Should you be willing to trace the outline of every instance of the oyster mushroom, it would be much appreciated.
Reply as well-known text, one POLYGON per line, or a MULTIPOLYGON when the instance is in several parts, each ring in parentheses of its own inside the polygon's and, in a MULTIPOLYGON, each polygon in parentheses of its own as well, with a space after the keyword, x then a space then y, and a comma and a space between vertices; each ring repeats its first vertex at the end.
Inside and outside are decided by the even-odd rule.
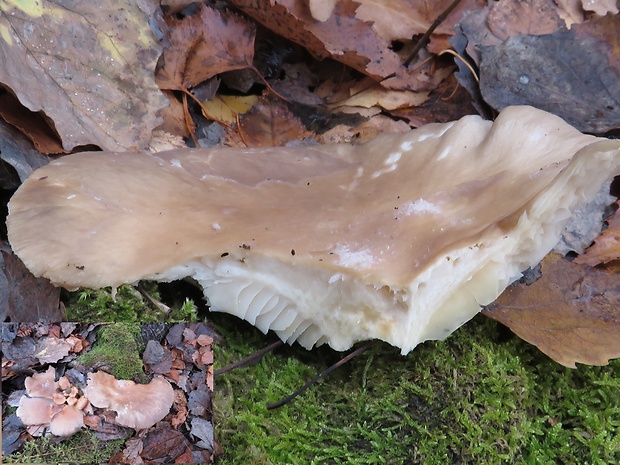
POLYGON ((112 410, 117 413, 116 422, 120 425, 136 429, 142 429, 150 427, 165 417, 169 412, 174 400, 174 391, 169 382, 162 378, 153 378, 149 384, 141 385, 128 380, 119 380, 104 372, 100 371, 88 374, 88 381, 84 393, 93 406, 112 410))
POLYGON ((83 153, 64 157, 34 172, 9 203, 8 232, 13 249, 32 272, 66 288, 114 286, 146 279, 165 281, 191 277, 201 285, 212 310, 232 313, 290 343, 297 341, 306 348, 325 343, 341 351, 362 339, 380 338, 407 353, 423 340, 444 338, 497 297, 503 289, 553 248, 573 210, 596 194, 602 184, 620 172, 620 142, 582 134, 557 117, 529 106, 506 107, 493 123, 471 115, 454 122, 428 125, 404 134, 383 135, 363 145, 334 145, 287 148, 174 150, 155 154, 83 153))
POLYGON ((51 366, 43 373, 35 373, 31 376, 26 378, 24 382, 27 395, 31 397, 41 397, 52 398, 56 392, 59 384, 55 380, 55 369, 51 366))
POLYGON ((50 423, 50 430, 53 435, 66 437, 70 436, 78 432, 84 425, 84 412, 73 406, 65 405, 59 412, 52 416, 50 423))
POLYGON ((25 379, 26 394, 20 398, 19 404, 16 414, 26 426, 40 425, 49 427, 52 434, 59 436, 70 436, 76 433, 84 426, 83 419, 84 414, 82 410, 65 404, 65 396, 57 390, 59 383, 54 381, 55 371, 53 367, 49 367, 45 373, 36 373, 25 379))

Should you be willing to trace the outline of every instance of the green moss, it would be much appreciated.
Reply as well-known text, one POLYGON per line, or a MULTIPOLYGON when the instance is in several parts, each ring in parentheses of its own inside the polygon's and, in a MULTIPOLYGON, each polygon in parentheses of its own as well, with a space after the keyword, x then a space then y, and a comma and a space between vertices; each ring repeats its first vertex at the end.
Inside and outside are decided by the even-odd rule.
MULTIPOLYGON (((174 302, 171 306, 170 312, 166 313, 159 309, 149 302, 143 296, 133 285, 122 285, 115 292, 110 288, 95 290, 85 290, 66 294, 68 321, 93 321, 102 322, 109 321, 138 322, 142 323, 166 321, 198 321, 198 309, 192 300, 184 298, 179 302, 174 302)), ((143 286, 148 294, 156 300, 161 300, 157 285, 152 283, 144 283, 143 286)))
POLYGON ((139 347, 136 339, 140 334, 140 324, 134 323, 123 323, 106 325, 99 327, 97 337, 92 349, 80 355, 76 360, 88 368, 103 368, 109 373, 119 379, 139 380, 144 383, 149 381, 144 373, 139 347))
MULTIPOLYGON (((264 405, 288 395, 317 373, 338 359, 340 355, 323 348, 309 354, 292 347, 266 356, 257 364, 216 377, 216 436, 226 451, 221 464, 282 463, 406 463, 443 464, 450 463, 597 464, 618 463, 620 458, 620 380, 617 375, 620 364, 618 360, 605 367, 580 367, 576 370, 567 369, 548 359, 535 348, 515 337, 506 338, 498 324, 480 316, 443 342, 425 343, 405 358, 386 344, 379 344, 331 375, 291 403, 276 411, 267 411, 264 405)), ((240 337, 239 326, 222 317, 225 345, 216 348, 216 364, 220 367, 265 345, 265 340, 243 324, 240 337)))
POLYGON ((57 440, 43 437, 25 443, 21 451, 2 457, 3 463, 94 463, 107 463, 111 455, 121 450, 125 439, 109 441, 99 441, 89 430, 84 430, 61 442, 57 442, 57 440))
MULTIPOLYGON (((265 404, 282 399, 340 358, 341 354, 324 347, 309 352, 297 347, 283 347, 254 364, 217 377, 214 404, 216 420, 216 437, 225 450, 220 464, 286 464, 290 463, 361 464, 385 463, 404 464, 595 464, 620 463, 620 359, 604 367, 579 366, 576 370, 567 369, 550 360, 531 345, 513 336, 499 325, 480 315, 443 342, 427 342, 405 357, 386 344, 379 343, 356 359, 337 370, 289 404, 274 411, 266 411, 265 404)), ((264 347, 273 340, 230 315, 214 314, 210 316, 217 324, 224 341, 215 347, 216 368, 224 366, 264 347)))

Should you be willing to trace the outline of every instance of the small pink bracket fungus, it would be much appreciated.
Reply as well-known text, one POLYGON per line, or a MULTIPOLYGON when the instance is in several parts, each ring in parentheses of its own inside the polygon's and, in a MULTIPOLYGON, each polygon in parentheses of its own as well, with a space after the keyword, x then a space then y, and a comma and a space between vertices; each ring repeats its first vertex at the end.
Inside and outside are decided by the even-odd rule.
POLYGON ((164 418, 169 412, 174 400, 174 391, 169 382, 162 378, 155 378, 147 385, 138 384, 128 380, 119 380, 104 372, 100 371, 88 374, 88 382, 84 391, 90 402, 95 407, 111 409, 117 413, 116 422, 120 425, 136 429, 148 428, 164 418))
POLYGON ((189 277, 200 283, 212 310, 232 313, 290 343, 296 340, 307 349, 324 342, 341 351, 361 340, 379 338, 408 352, 425 339, 442 339, 472 317, 553 248, 573 210, 594 196, 601 185, 620 172, 620 142, 582 134, 557 117, 529 106, 507 107, 493 123, 472 115, 446 124, 431 124, 405 134, 383 135, 361 146, 337 145, 265 149, 215 149, 175 150, 153 154, 84 153, 63 157, 36 171, 15 194, 9 205, 8 230, 13 249, 33 273, 66 288, 114 286, 143 279, 167 281, 189 277))

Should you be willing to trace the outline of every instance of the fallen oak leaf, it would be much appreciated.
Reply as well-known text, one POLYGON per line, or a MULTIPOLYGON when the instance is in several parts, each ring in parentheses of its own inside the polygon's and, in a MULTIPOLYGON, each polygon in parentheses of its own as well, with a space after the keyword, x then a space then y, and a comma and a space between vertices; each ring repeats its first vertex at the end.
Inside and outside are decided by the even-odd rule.
POLYGON ((542 262, 542 277, 529 286, 523 283, 514 284, 506 289, 495 302, 487 306, 483 311, 485 315, 507 326, 522 339, 536 346, 552 359, 566 367, 576 368, 576 363, 592 365, 606 365, 610 359, 620 357, 620 275, 568 261, 559 254, 549 254, 542 262))

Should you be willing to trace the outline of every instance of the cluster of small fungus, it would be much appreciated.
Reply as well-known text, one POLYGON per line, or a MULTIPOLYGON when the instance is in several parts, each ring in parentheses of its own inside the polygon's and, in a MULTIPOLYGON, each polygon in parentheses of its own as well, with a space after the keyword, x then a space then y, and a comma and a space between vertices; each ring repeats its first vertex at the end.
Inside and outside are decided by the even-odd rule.
POLYGON ((106 408, 116 412, 116 423, 122 426, 138 429, 148 428, 164 418, 170 410, 174 399, 174 391, 170 383, 162 378, 156 378, 146 385, 137 384, 131 381, 119 380, 103 372, 92 373, 88 375, 88 383, 82 392, 64 376, 55 382, 55 369, 51 366, 45 373, 35 374, 25 380, 26 394, 20 400, 16 414, 26 426, 37 426, 43 428, 30 428, 31 434, 37 436, 42 435, 47 427, 53 435, 65 437, 75 434, 84 426, 84 414, 93 414, 93 407, 106 408))
POLYGON ((80 394, 80 390, 75 386, 64 376, 55 382, 55 371, 53 367, 49 367, 45 373, 36 373, 25 380, 26 394, 20 400, 16 414, 26 426, 39 426, 43 428, 35 428, 30 430, 32 435, 42 435, 45 427, 49 427, 51 434, 58 436, 71 436, 80 430, 84 425, 84 413, 92 413, 92 407, 86 396, 80 394))

